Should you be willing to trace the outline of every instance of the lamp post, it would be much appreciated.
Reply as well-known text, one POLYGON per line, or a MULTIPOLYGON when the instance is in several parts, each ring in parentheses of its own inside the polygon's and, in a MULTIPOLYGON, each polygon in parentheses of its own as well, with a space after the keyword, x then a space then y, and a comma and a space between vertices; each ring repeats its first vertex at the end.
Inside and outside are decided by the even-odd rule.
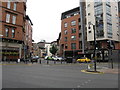
POLYGON ((96 73, 96 58, 95 60, 96 56, 96 33, 95 29, 96 31, 96 26, 94 25, 90 22, 87 24, 89 24, 89 28, 90 30, 90 25, 94 26, 93 27, 94 35, 94 70, 96 73))

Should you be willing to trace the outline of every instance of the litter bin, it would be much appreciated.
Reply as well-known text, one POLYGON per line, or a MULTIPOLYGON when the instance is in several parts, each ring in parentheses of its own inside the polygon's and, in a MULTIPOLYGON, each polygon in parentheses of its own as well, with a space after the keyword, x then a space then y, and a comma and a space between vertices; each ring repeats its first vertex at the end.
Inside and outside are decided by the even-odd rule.
POLYGON ((67 57, 66 60, 67 63, 72 63, 73 62, 73 58, 71 57, 67 57))

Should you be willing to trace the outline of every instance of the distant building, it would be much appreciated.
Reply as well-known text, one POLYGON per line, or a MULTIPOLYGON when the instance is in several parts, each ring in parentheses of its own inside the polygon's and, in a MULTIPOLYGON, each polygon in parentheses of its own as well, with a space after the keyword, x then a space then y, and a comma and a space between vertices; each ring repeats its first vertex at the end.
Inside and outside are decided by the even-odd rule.
POLYGON ((40 51, 39 47, 37 43, 32 43, 32 57, 37 56, 41 57, 40 52, 40 51))
POLYGON ((46 42, 45 41, 41 41, 37 43, 38 45, 38 47, 40 51, 40 57, 45 57, 46 56, 45 45, 46 42))
POLYGON ((0 5, 0 14, 3 14, 1 15, 0 16, 0 41, 1 39, 0 44, 0 48, 2 52, 2 60, 14 60, 20 58, 22 58, 24 53, 23 47, 24 43, 25 23, 26 7, 26 2, 1 2, 0 5))
POLYGON ((51 52, 50 54, 51 43, 45 43, 45 48, 46 56, 52 56, 51 52))

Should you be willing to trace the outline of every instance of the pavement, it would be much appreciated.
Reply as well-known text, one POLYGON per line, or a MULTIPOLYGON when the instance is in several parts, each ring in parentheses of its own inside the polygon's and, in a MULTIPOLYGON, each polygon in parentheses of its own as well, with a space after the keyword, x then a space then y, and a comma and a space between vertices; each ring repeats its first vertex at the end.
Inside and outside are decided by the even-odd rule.
POLYGON ((113 69, 107 68, 109 69, 102 69, 99 71, 105 73, 118 74, 119 72, 119 70, 117 68, 113 69))
MULTIPOLYGON (((118 63, 114 63, 113 65, 114 65, 113 69, 111 66, 111 63, 101 63, 99 64, 98 62, 96 67, 99 74, 100 71, 100 73, 104 73, 115 74, 119 74, 120 73, 120 69, 118 67, 118 63)), ((90 71, 94 71, 94 67, 93 65, 92 70, 91 68, 88 72, 90 71)), ((93 73, 94 73, 95 72, 93 72, 93 73)))

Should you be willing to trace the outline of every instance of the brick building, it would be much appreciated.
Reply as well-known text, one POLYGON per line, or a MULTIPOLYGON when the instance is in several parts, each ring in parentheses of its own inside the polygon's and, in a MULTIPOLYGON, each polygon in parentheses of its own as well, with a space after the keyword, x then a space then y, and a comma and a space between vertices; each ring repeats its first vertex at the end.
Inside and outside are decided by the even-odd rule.
MULTIPOLYGON (((83 44, 82 40, 82 36, 81 23, 80 15, 80 11, 79 7, 72 9, 63 13, 62 14, 61 21, 62 19, 61 28, 62 26, 61 30, 61 34, 59 38, 60 38, 60 55, 65 56, 71 56, 73 57, 79 54, 82 54, 82 42, 83 44)), ((86 35, 86 32, 83 34, 86 35)), ((86 42, 86 37, 85 40, 86 42)))
POLYGON ((26 7, 26 2, 0 2, 0 10, 1 8, 0 13, 2 14, 0 20, 0 26, 1 24, 0 31, 1 31, 0 34, 0 45, 2 52, 2 60, 14 60, 20 58, 24 57, 23 56, 23 49, 25 28, 25 23, 26 7))
POLYGON ((33 30, 32 27, 33 24, 31 20, 27 14, 25 18, 26 19, 25 22, 25 30, 24 43, 24 54, 25 56, 23 57, 27 58, 31 57, 32 53, 32 34, 33 30))

